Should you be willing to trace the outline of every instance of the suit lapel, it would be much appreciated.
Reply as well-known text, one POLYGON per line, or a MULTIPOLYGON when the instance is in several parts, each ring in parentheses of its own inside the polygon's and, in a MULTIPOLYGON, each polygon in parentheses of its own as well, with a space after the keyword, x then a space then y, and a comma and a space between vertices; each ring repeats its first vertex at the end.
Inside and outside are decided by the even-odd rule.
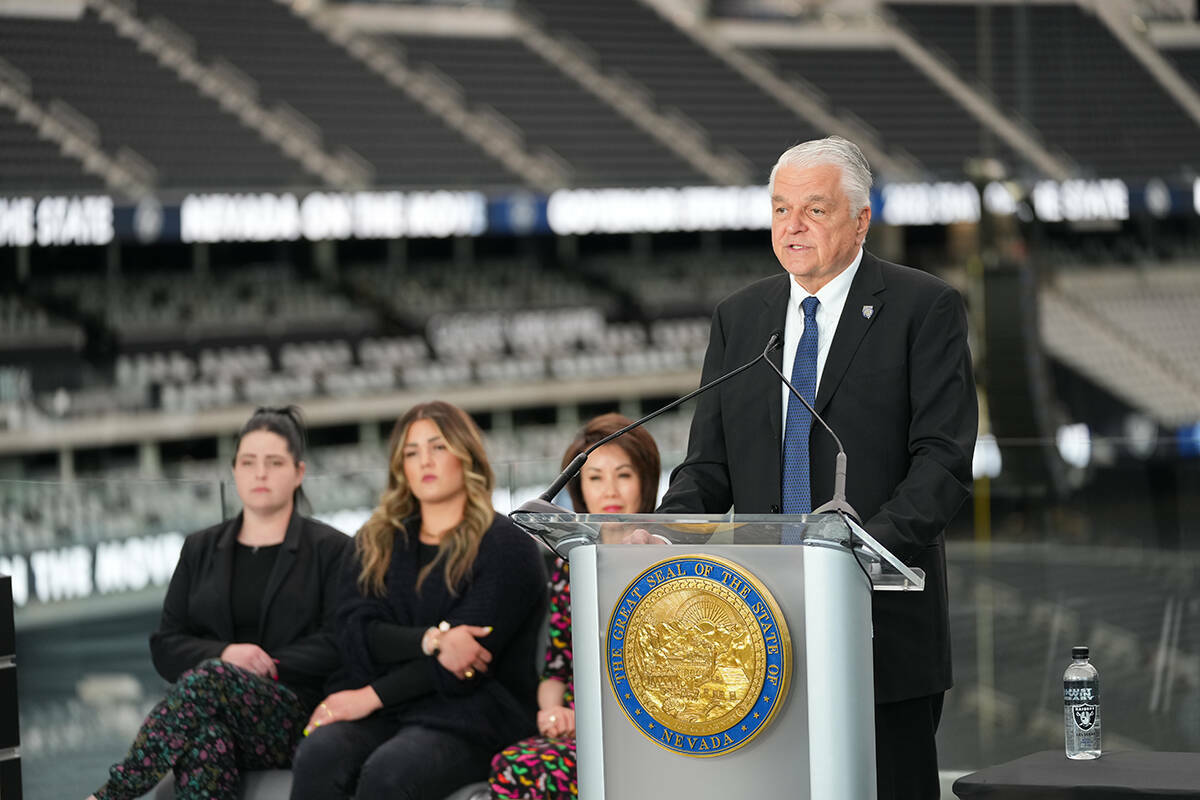
MULTIPOLYGON (((790 296, 790 279, 785 274, 783 283, 772 285, 777 287, 762 298, 766 307, 763 319, 768 323, 761 338, 764 343, 769 334, 777 328, 782 331, 786 323, 787 307, 790 296)), ((759 366, 762 375, 770 377, 765 380, 768 415, 773 442, 782 440, 782 392, 781 383, 776 375, 766 367, 759 366)), ((770 361, 782 369, 783 348, 781 340, 780 347, 767 355, 770 361)))
POLYGON ((223 627, 219 634, 223 640, 232 641, 234 637, 234 625, 232 611, 232 585, 237 537, 242 525, 242 516, 240 512, 224 529, 218 539, 215 555, 215 566, 222 585, 216 600, 218 605, 215 621, 223 627))
POLYGON ((880 313, 884 305, 881 294, 885 289, 878 260, 864 250, 862 261, 851 285, 821 377, 815 405, 817 412, 822 413, 835 392, 855 354, 863 337, 880 313))
POLYGON ((259 628, 260 640, 265 641, 266 623, 269 609, 294 563, 298 552, 302 519, 298 512, 293 510, 283 544, 278 553, 267 582, 260 607, 259 628))

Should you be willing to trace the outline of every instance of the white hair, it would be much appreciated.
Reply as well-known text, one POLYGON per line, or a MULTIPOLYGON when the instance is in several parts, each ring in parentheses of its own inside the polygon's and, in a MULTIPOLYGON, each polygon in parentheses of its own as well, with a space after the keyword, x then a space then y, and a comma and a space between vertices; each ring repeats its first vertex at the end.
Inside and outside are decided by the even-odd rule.
POLYGON ((832 165, 840 168, 842 188, 850 203, 850 215, 855 216, 870 204, 870 189, 874 180, 868 163, 860 148, 848 139, 834 135, 826 138, 807 141, 794 146, 783 153, 771 170, 769 181, 769 193, 773 198, 776 173, 782 166, 805 168, 823 165, 832 165))

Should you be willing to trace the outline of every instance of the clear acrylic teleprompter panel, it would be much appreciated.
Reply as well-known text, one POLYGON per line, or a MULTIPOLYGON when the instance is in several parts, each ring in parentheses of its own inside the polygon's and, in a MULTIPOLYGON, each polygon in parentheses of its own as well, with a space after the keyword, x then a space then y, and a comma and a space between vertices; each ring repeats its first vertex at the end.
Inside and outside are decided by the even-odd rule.
POLYGON ((921 591, 925 587, 923 570, 904 567, 876 542, 856 538, 847 522, 838 514, 780 515, 673 515, 669 514, 607 515, 513 512, 512 519, 536 535, 560 556, 568 559, 570 550, 578 546, 620 544, 635 530, 642 529, 665 544, 693 546, 713 544, 760 545, 780 545, 785 535, 797 533, 796 542, 810 546, 853 547, 856 556, 867 572, 876 591, 921 591))

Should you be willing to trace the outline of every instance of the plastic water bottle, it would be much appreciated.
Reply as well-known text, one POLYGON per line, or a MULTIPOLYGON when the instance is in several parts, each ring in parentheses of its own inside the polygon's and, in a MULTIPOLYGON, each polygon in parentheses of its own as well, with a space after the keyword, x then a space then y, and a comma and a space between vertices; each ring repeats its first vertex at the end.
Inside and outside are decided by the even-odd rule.
POLYGON ((1089 661, 1089 647, 1077 646, 1071 650, 1072 662, 1064 673, 1064 720, 1066 756, 1071 759, 1095 759, 1101 756, 1101 725, 1098 671, 1089 661))

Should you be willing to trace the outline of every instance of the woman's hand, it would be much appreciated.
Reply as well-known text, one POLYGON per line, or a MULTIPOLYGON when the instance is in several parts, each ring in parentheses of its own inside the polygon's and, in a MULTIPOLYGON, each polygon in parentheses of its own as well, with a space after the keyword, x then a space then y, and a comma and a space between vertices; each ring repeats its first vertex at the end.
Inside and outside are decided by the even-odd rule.
POLYGON ((317 728, 337 721, 351 721, 361 719, 382 707, 382 703, 375 691, 370 685, 356 690, 344 690, 330 695, 314 710, 304 730, 304 735, 308 735, 317 728))
POLYGON ((457 676, 460 680, 473 678, 478 674, 486 672, 492 656, 488 650, 478 643, 477 639, 488 635, 493 631, 491 626, 484 627, 465 625, 460 625, 452 628, 441 635, 439 642, 438 660, 442 667, 457 676))
POLYGON ((235 643, 227 646, 220 655, 220 660, 234 665, 263 677, 278 678, 276 662, 267 652, 257 645, 246 643, 235 643))
POLYGON ((537 716, 538 731, 545 737, 550 738, 575 737, 575 710, 562 706, 540 709, 537 716))

